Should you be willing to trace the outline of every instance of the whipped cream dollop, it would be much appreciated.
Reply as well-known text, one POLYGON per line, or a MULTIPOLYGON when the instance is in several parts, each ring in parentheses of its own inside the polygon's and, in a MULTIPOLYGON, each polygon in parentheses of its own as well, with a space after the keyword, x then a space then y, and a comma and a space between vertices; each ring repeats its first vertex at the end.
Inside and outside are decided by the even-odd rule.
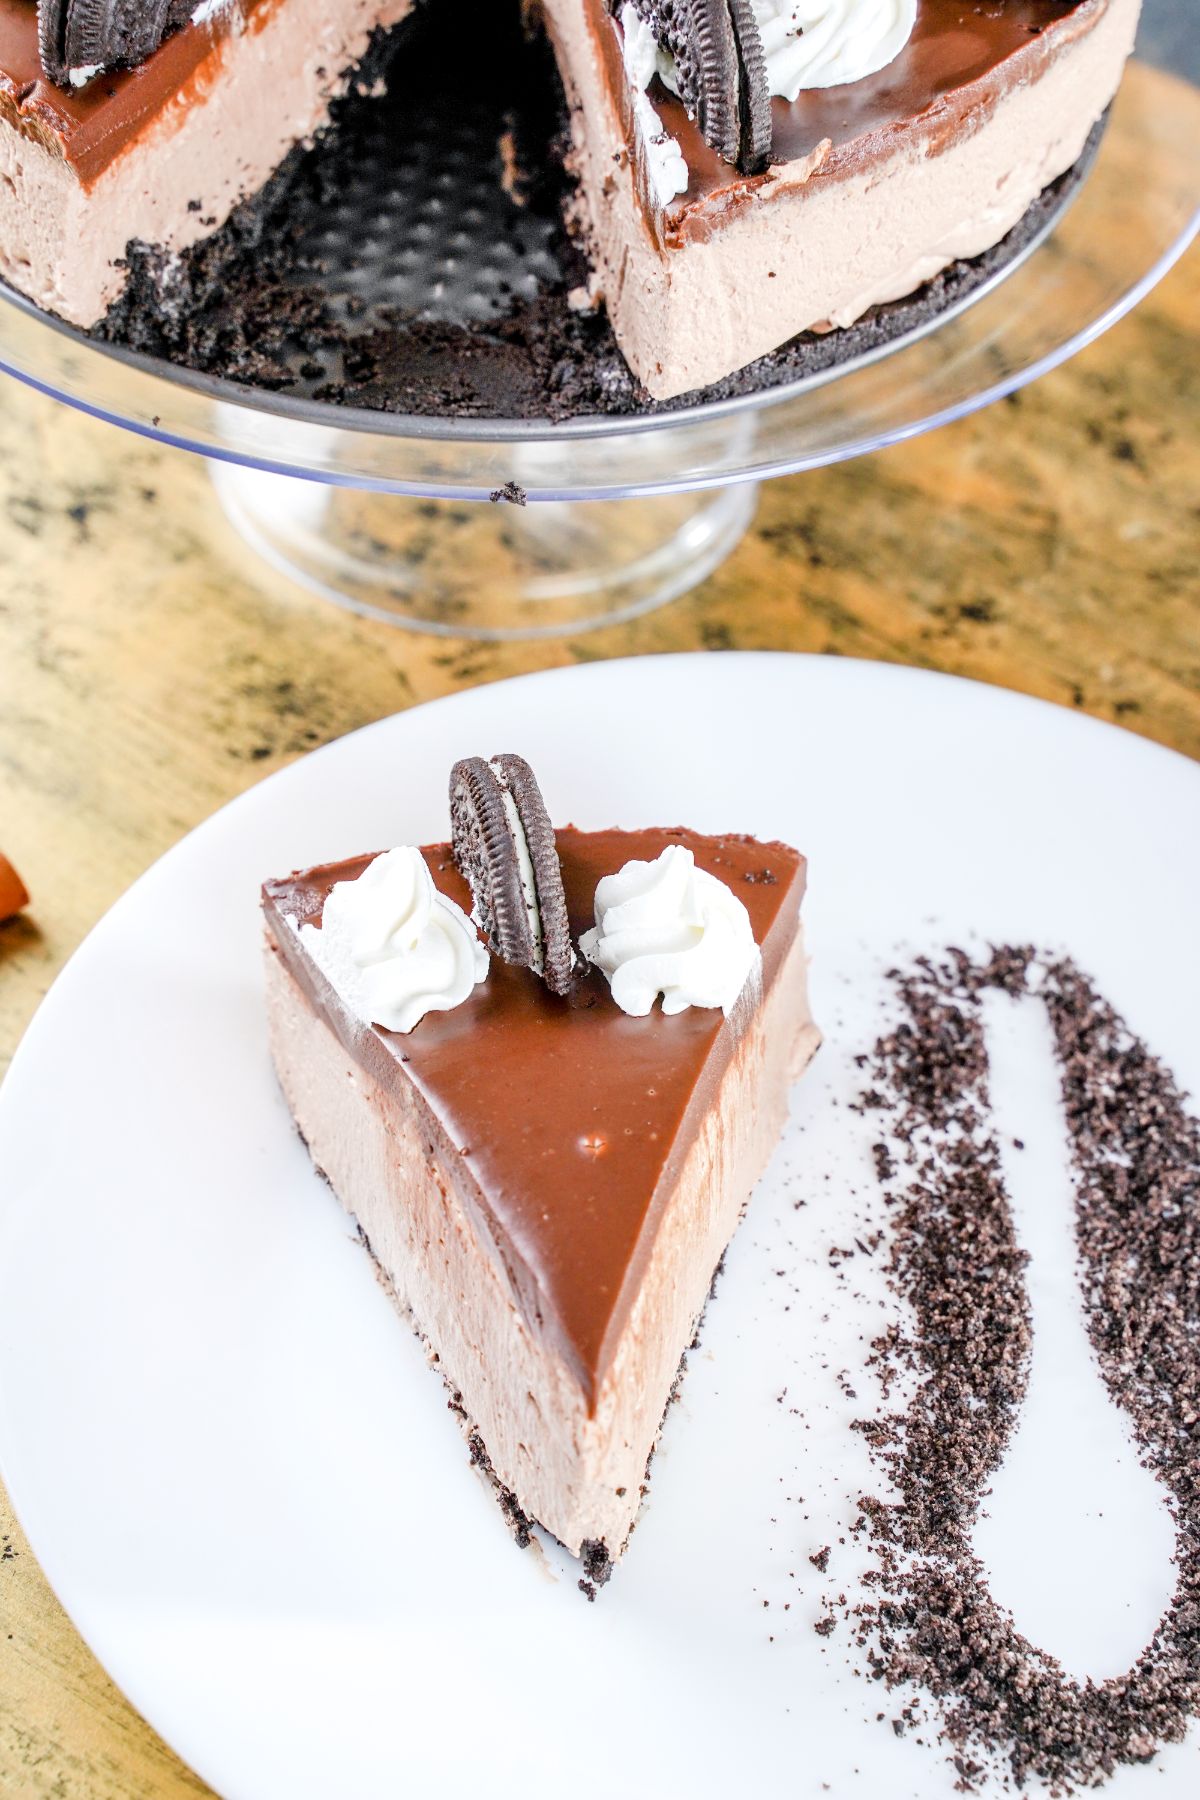
POLYGON ((803 89, 830 87, 858 81, 890 64, 904 47, 915 25, 917 0, 751 0, 763 45, 770 93, 793 102, 803 89))
POLYGON ((321 926, 302 925, 299 934, 310 954, 349 1008, 364 1022, 408 1034, 428 1012, 452 1010, 488 975, 489 956, 472 923, 458 906, 436 889, 420 851, 405 845, 376 857, 356 880, 335 883, 325 903, 321 926))
POLYGON ((677 91, 674 59, 659 46, 652 29, 627 0, 620 14, 624 66, 633 102, 636 128, 641 142, 651 194, 658 207, 666 207, 672 199, 686 191, 689 181, 687 164, 677 139, 666 132, 660 116, 650 100, 647 91, 656 73, 671 91, 677 91))
POLYGON ((696 866, 690 849, 671 844, 652 862, 633 860, 598 883, 595 899, 596 927, 584 934, 579 943, 584 955, 607 976, 614 1000, 628 1015, 648 1015, 660 994, 665 1014, 675 1014, 690 1007, 732 1009, 760 958, 747 909, 726 884, 696 866))
POLYGON ((204 24, 224 11, 233 4, 233 0, 201 0, 191 14, 191 24, 196 25, 204 24))

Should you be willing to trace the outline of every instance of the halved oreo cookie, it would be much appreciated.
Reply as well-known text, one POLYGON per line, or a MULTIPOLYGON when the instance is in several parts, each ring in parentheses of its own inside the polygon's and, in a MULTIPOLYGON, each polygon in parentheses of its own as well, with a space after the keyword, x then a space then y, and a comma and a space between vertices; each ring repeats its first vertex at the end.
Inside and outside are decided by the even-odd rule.
POLYGON ((757 173, 768 164, 771 147, 771 110, 764 51, 751 0, 631 0, 636 10, 674 61, 679 94, 708 144, 723 158, 746 173, 757 173))
POLYGON ((766 169, 770 161, 772 146, 772 123, 771 100, 765 53, 757 20, 750 0, 728 0, 733 32, 737 47, 740 67, 739 110, 739 149, 737 164, 740 171, 756 175, 766 169))
POLYGON ((194 9, 194 0, 38 0, 39 49, 41 62, 48 79, 61 86, 70 85, 71 73, 135 66, 151 54, 171 32, 185 24, 194 9))
POLYGON ((491 759, 469 758, 455 764, 450 777, 450 808, 454 857, 473 894, 475 917, 492 951, 506 962, 534 970, 556 994, 566 995, 574 983, 575 961, 554 832, 533 772, 521 757, 509 753, 491 759))

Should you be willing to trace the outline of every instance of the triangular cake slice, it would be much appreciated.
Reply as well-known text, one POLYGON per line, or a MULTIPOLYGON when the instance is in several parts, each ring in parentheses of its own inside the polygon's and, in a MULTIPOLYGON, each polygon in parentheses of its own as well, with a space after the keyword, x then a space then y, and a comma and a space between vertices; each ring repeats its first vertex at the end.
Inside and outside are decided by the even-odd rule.
MULTIPOLYGON (((604 974, 584 963, 565 998, 530 971, 492 956, 486 976, 451 1011, 429 1012, 407 1033, 364 1024, 327 978, 312 948, 331 890, 362 875, 372 857, 312 868, 264 887, 271 1048, 284 1093, 314 1160, 364 1234, 398 1302, 432 1350, 471 1432, 474 1449, 524 1512, 601 1575, 626 1545, 665 1408, 722 1256, 785 1122, 789 1088, 820 1041, 809 1012, 800 912, 806 861, 786 844, 676 830, 566 830, 556 838, 572 938, 591 928, 598 884, 633 859, 651 863, 669 846, 682 846, 744 904, 760 955, 734 1006, 630 1016, 617 1005, 604 974)), ((468 913, 473 898, 447 844, 421 850, 437 891, 468 913)))

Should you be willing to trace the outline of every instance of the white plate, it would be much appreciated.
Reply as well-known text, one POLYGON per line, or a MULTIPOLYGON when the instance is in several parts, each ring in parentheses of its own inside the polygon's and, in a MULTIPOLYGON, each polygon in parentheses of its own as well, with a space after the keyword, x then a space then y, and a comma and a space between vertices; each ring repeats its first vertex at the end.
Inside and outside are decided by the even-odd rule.
MULTIPOLYGON (((1033 701, 927 673, 827 659, 744 655, 607 662, 491 686, 380 722, 274 776, 200 828, 137 883, 74 957, 31 1027, 0 1095, 0 1433, 5 1475, 37 1555, 80 1629, 133 1701, 188 1761, 229 1797, 574 1796, 951 1795, 954 1777, 940 1752, 874 1722, 880 1691, 861 1680, 846 1634, 815 1635, 823 1594, 850 1579, 837 1547, 865 1471, 835 1375, 861 1361, 862 1308, 831 1275, 826 1252, 871 1199, 870 1157, 846 1102, 887 1005, 880 972, 897 946, 989 937, 1067 947, 1192 1091, 1200 1090, 1199 767, 1128 735, 1033 701), (589 826, 682 821, 788 837, 810 852, 815 1001, 829 1042, 796 1097, 794 1124, 740 1234, 654 1470, 651 1497, 626 1561, 593 1607, 562 1557, 514 1550, 415 1341, 395 1318, 333 1197, 311 1173, 271 1078, 260 1014, 257 890, 261 877, 359 849, 444 835, 446 772, 456 755, 513 748, 533 759, 556 817, 589 826), (836 1554, 824 1579, 807 1555, 832 1540, 836 1554)), ((988 1554, 1002 1596, 1084 1672, 1114 1673, 1139 1649, 1171 1586, 1169 1529, 1092 1372, 1077 1367, 1069 1410, 1094 1418, 1087 1482, 1056 1466, 1031 1475, 988 1525, 988 1554), (1134 1521, 1129 1566, 1088 1567, 1104 1512, 1134 1521), (1077 1528, 1019 1567, 1044 1496, 1077 1528)), ((1112 1793, 1195 1794, 1196 1733, 1147 1771, 1124 1770, 1112 1793)), ((1072 1284, 1064 1267, 1042 1347, 1069 1340, 1072 1284)), ((1010 1112, 1035 1107, 1039 1083, 1006 1086, 1010 1112)))

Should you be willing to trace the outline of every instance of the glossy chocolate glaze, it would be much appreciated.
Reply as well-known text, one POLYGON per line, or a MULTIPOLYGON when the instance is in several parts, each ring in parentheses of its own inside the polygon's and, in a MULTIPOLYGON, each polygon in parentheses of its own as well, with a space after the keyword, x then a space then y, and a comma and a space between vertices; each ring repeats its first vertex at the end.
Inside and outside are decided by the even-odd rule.
MULTIPOLYGON (((820 157, 812 181, 839 179, 893 153, 901 142, 928 142, 934 154, 976 127, 1013 85, 1035 79, 1061 49, 1093 25, 1107 8, 1108 0, 918 0, 917 21, 905 49, 886 68, 859 82, 803 91, 794 102, 772 100, 774 173, 744 178, 707 145, 680 102, 656 81, 650 95, 667 132, 679 141, 691 175, 688 189, 668 209, 655 231, 667 245, 708 237, 719 217, 783 189, 780 166, 820 157)), ((595 35, 615 103, 630 132, 628 92, 621 59, 619 29, 601 0, 588 0, 595 35)))
POLYGON ((102 74, 81 88, 58 88, 45 77, 39 57, 35 0, 0 0, 0 119, 67 161, 86 188, 171 104, 192 105, 206 97, 219 78, 223 61, 222 46, 234 28, 258 30, 280 0, 233 0, 202 25, 188 24, 170 37, 137 69, 102 74))
MULTIPOLYGON (((358 876, 370 856, 310 870, 263 887, 267 933, 313 1003, 360 1066, 387 1085, 408 1077, 463 1171, 463 1192, 497 1251, 527 1323, 562 1353, 592 1404, 627 1317, 673 1181, 741 1036, 747 995, 729 1022, 718 1011, 694 1009, 673 1017, 628 1018, 612 1001, 604 978, 593 971, 570 1002, 557 999, 534 975, 492 959, 488 980, 453 1012, 428 1014, 408 1036, 362 1025, 348 1012, 305 952, 292 924, 318 921, 332 884, 358 876)), ((770 984, 795 939, 805 881, 805 860, 790 847, 743 837, 706 837, 684 830, 582 832, 568 827, 557 834, 573 935, 590 926, 596 882, 631 858, 652 859, 671 841, 691 847, 698 865, 727 882, 746 905, 763 957, 763 983, 770 984)), ((438 887, 469 910, 471 898, 444 845, 423 851, 438 887)))

